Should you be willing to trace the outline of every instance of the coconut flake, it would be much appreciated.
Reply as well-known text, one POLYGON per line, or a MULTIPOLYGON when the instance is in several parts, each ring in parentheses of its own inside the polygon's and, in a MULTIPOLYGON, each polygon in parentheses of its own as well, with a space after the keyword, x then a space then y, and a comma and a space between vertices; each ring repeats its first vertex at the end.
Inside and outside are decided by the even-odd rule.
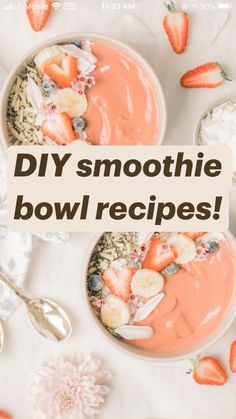
POLYGON ((164 297, 165 295, 165 293, 161 292, 151 299, 145 304, 136 311, 134 318, 134 322, 138 322, 143 320, 148 317, 151 313, 160 303, 164 297))
POLYGON ((154 333, 153 328, 148 326, 134 326, 129 325, 125 326, 121 326, 114 330, 116 334, 117 334, 124 338, 124 339, 131 340, 148 339, 152 337, 154 333))
POLYGON ((153 232, 143 232, 141 233, 142 232, 138 233, 138 245, 141 246, 148 243, 152 237, 153 236, 153 232))
POLYGON ((83 50, 88 52, 91 53, 92 53, 92 46, 94 43, 94 42, 90 40, 86 40, 82 42, 82 48, 83 50))
POLYGON ((77 47, 76 45, 72 44, 67 44, 62 46, 61 45, 61 50, 65 53, 69 55, 72 55, 78 58, 82 57, 91 63, 96 64, 97 60, 96 56, 90 52, 89 52, 77 47))
POLYGON ((35 121, 35 125, 37 126, 41 126, 45 119, 44 115, 40 113, 38 113, 35 121))
POLYGON ((96 68, 96 65, 94 64, 90 64, 86 59, 82 58, 80 58, 79 63, 79 71, 83 74, 88 75, 93 72, 96 68))
POLYGON ((26 91, 27 91, 27 96, 32 106, 36 112, 40 113, 40 109, 42 104, 43 104, 43 97, 41 91, 37 85, 32 78, 29 77, 28 79, 26 91))
POLYGON ((113 269, 118 270, 122 267, 127 265, 127 259, 123 258, 115 260, 109 265, 113 268, 113 269))
POLYGON ((78 59, 78 63, 79 69, 81 73, 86 75, 91 73, 91 72, 95 70, 96 66, 97 59, 95 55, 90 52, 84 50, 80 48, 73 44, 67 44, 60 47, 63 52, 67 54, 77 58, 78 59))

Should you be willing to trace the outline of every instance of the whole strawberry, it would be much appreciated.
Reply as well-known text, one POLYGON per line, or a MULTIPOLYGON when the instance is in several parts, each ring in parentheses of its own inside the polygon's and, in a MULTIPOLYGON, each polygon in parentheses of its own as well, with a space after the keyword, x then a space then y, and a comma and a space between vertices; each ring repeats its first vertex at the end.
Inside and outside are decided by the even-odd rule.
POLYGON ((176 10, 175 3, 171 0, 167 3, 164 2, 168 12, 164 18, 163 22, 163 26, 166 32, 172 48, 175 53, 179 54, 183 53, 187 45, 189 25, 189 18, 188 14, 176 10))

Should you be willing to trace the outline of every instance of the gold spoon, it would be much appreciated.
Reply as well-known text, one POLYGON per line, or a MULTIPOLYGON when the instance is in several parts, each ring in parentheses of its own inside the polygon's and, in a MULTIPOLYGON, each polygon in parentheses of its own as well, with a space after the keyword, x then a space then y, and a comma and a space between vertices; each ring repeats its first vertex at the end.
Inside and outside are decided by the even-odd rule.
MULTIPOLYGON (((47 299, 42 298, 32 299, 28 297, 17 287, 10 280, 10 279, 0 272, 0 281, 5 285, 13 292, 26 304, 30 321, 32 325, 39 334, 45 338, 49 340, 58 342, 63 341, 69 337, 71 333, 71 324, 69 319, 67 315, 63 309, 59 306, 53 302, 47 299)), ((3 330, 0 330, 0 350, 3 344, 3 330)))

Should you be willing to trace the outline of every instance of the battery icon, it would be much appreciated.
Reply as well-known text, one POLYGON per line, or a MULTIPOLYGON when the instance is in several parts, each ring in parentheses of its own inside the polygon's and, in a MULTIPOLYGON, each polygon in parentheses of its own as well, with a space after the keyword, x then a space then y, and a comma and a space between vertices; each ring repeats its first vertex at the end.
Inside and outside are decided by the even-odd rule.
POLYGON ((225 10, 230 8, 230 4, 228 3, 219 3, 218 6, 219 9, 224 9, 225 10))

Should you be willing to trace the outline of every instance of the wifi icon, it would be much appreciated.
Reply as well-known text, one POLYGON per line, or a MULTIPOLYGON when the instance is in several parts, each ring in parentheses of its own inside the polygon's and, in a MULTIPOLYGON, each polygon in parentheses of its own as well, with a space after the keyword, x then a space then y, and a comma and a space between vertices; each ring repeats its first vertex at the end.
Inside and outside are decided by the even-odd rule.
POLYGON ((53 2, 52 5, 52 7, 56 10, 57 10, 61 7, 61 3, 57 2, 53 2))

